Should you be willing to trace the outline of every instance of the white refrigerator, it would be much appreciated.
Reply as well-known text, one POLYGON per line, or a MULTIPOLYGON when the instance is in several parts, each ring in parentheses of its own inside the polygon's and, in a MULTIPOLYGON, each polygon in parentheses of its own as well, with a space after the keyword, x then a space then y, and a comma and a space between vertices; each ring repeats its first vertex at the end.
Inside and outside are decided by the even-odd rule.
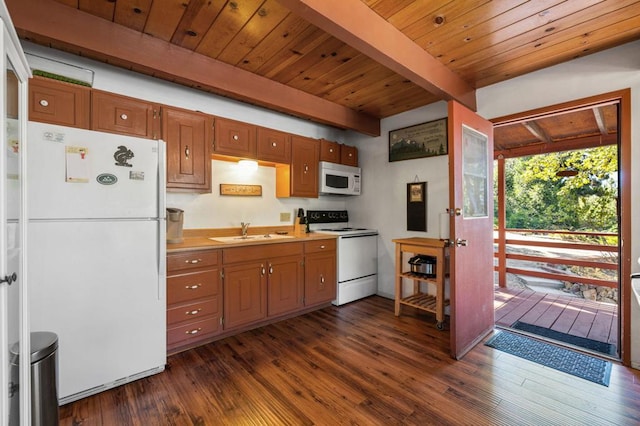
POLYGON ((163 371, 166 363, 165 180, 165 154, 164 142, 39 123, 29 122, 27 156, 28 231, 27 266, 31 331, 51 331, 58 335, 58 367, 59 401, 61 405, 140 378, 163 371))

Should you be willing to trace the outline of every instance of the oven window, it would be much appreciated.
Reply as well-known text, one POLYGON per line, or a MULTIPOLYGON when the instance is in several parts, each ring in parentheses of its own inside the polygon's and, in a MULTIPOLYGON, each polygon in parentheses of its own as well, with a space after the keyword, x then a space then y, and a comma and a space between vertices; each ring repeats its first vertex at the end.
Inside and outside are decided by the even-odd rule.
POLYGON ((335 175, 327 174, 325 178, 325 182, 328 187, 335 188, 339 188, 344 189, 348 188, 349 182, 349 178, 345 176, 339 176, 335 175))

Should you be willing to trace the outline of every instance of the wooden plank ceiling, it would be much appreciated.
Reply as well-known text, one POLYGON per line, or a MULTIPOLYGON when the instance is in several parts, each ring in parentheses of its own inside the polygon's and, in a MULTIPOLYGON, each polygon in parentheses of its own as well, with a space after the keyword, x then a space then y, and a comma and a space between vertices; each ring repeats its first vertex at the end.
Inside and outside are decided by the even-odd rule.
POLYGON ((640 38, 640 1, 484 0, 52 0, 6 0, 19 35, 28 40, 210 92, 220 94, 326 124, 374 135, 381 133, 378 120, 441 100, 455 99, 475 109, 475 89, 496 83, 546 67, 632 41, 640 38))

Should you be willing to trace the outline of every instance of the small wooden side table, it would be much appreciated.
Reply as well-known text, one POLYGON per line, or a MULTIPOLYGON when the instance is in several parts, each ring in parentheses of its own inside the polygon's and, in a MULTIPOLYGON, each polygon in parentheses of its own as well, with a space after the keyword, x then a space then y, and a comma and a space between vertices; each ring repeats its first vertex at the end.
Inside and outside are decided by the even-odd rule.
POLYGON ((396 239, 391 240, 396 244, 395 304, 395 315, 399 316, 401 312, 401 306, 405 305, 436 314, 436 325, 439 330, 444 329, 444 307, 449 304, 449 300, 445 300, 444 285, 445 270, 446 242, 438 239, 413 237, 396 239), (403 253, 407 252, 416 255, 424 255, 436 258, 436 277, 434 278, 404 270, 403 253), (413 280, 413 293, 406 297, 402 297, 402 286, 403 278, 413 280), (420 291, 420 286, 422 282, 435 285, 436 289, 435 296, 420 291))

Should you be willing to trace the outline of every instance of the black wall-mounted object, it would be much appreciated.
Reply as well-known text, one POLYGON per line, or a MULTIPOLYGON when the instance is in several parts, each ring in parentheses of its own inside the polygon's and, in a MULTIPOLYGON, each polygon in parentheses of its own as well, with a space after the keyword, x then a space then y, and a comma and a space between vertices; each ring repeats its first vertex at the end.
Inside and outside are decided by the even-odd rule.
POLYGON ((413 182, 407 184, 407 231, 418 231, 427 232, 427 182, 413 182))

